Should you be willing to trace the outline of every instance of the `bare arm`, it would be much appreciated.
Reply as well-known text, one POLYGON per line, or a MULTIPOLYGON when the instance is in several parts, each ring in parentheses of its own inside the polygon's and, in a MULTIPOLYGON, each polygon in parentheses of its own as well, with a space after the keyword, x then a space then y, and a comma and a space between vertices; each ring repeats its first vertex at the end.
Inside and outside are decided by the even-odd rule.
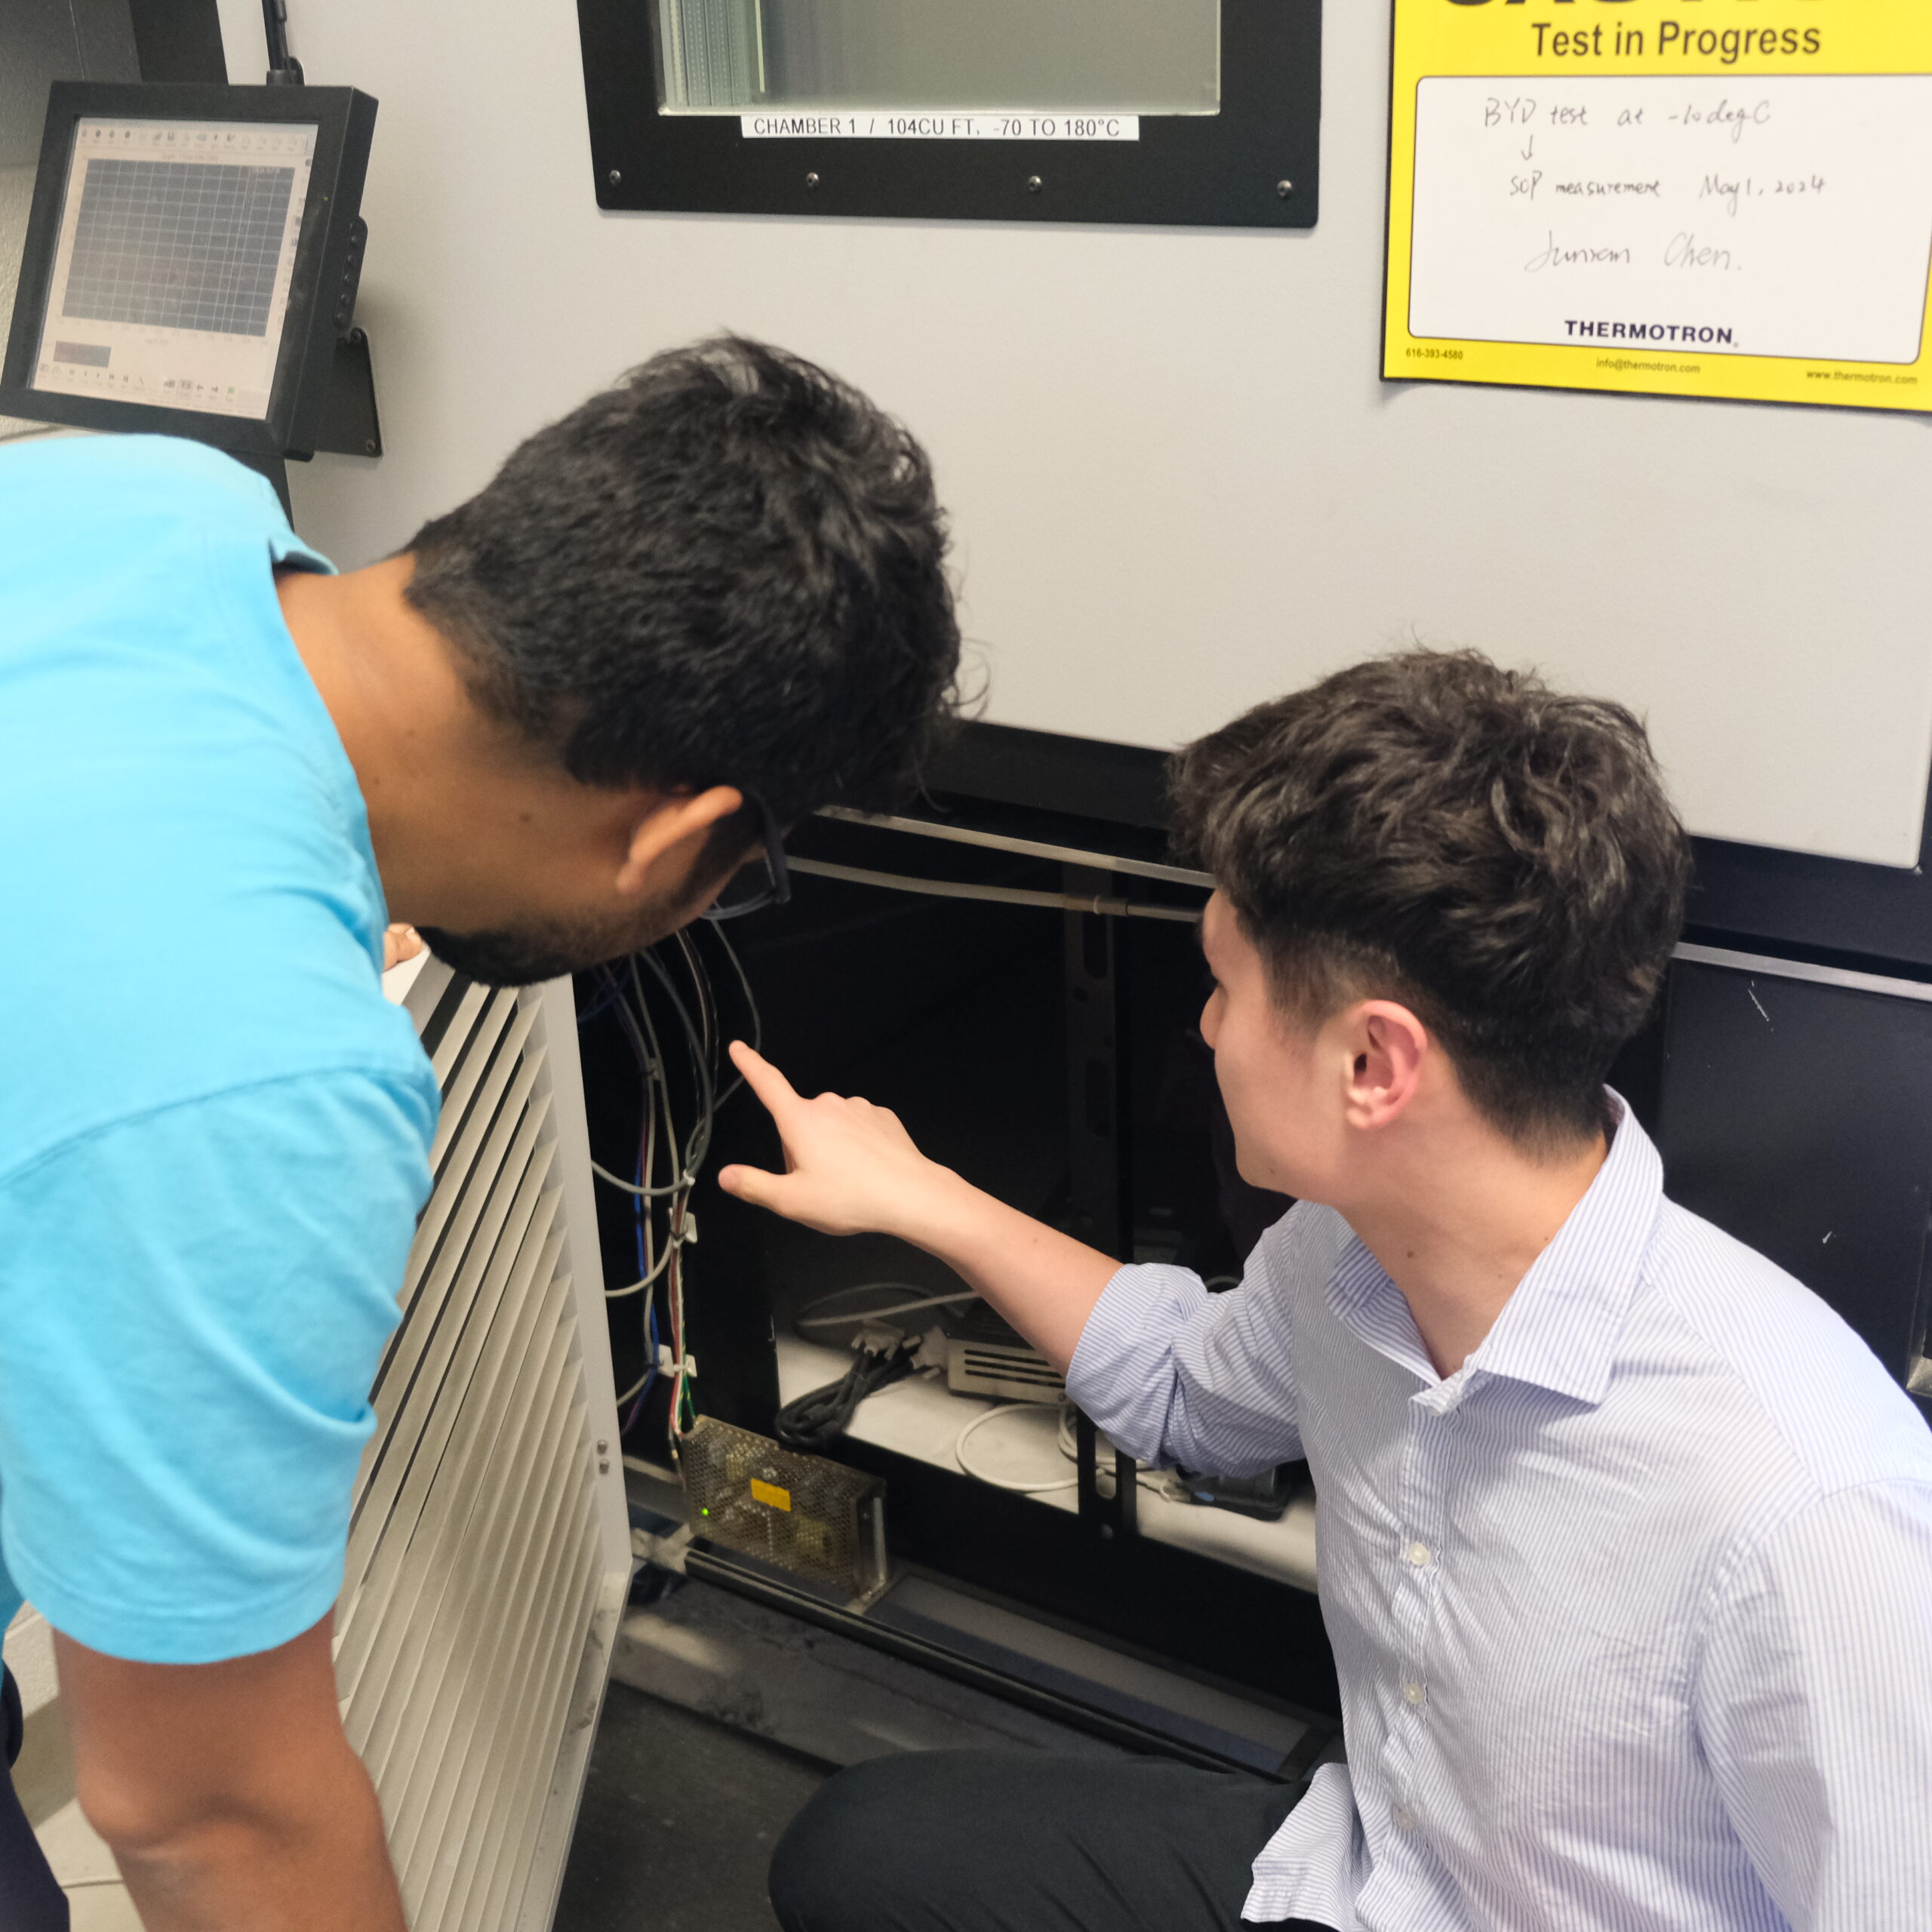
POLYGON ((781 1073, 743 1043, 734 1043, 731 1057, 752 1090, 771 1113, 783 1144, 788 1171, 780 1176, 739 1164, 726 1168, 718 1178, 727 1192, 828 1234, 878 1232, 894 1235, 924 1249, 953 1268, 1064 1373, 1093 1309, 1120 1263, 1000 1202, 921 1154, 894 1114, 862 1100, 824 1094, 808 1101, 797 1094, 781 1073))
POLYGON ((271 1652, 202 1666, 156 1666, 112 1659, 57 1635, 59 1670, 83 1811, 113 1851, 148 1932, 404 1932, 405 1921, 374 1789, 340 1727, 331 1653, 331 1620, 328 1620, 271 1652))

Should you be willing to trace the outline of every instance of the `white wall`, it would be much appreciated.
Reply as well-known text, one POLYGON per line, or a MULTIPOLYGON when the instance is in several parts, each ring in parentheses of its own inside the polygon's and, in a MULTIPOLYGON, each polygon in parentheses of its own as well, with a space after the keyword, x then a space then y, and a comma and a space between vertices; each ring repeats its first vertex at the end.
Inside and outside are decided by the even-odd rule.
MULTIPOLYGON (((993 717, 1016 724, 1164 746, 1324 669, 1408 638, 1475 645, 1645 709, 1693 827, 1707 833, 1904 865, 1915 859, 1932 746, 1932 449, 1924 418, 1379 382, 1388 10, 1383 0, 1328 0, 1322 222, 1312 235, 602 215, 594 204, 574 7, 561 0, 291 0, 291 41, 312 81, 357 84, 380 99, 361 316, 372 337, 388 454, 378 463, 321 458, 293 484, 305 532, 349 565, 398 544, 420 518, 478 487, 518 438, 647 353, 723 325, 772 337, 838 368, 908 419, 930 446, 955 519, 969 629, 991 668, 993 717)), ((257 78, 262 33, 255 0, 222 0, 232 78, 257 78)))

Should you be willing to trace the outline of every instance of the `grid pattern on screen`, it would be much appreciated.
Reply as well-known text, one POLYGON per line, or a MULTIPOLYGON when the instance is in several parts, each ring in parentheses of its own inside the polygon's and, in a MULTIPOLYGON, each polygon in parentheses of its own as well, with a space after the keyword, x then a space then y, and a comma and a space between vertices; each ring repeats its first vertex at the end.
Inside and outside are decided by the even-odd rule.
POLYGON ((65 317, 263 337, 269 323, 295 170, 289 167, 93 157, 88 162, 62 312, 65 317))

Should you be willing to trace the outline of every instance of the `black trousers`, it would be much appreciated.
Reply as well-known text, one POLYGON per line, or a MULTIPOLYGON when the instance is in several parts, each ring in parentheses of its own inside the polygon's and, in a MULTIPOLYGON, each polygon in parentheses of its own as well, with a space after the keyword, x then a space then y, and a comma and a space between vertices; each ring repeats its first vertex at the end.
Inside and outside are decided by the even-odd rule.
MULTIPOLYGON (((816 1793, 780 1840, 771 1868, 771 1900, 785 1932, 1238 1932, 1254 1861, 1292 1807, 1299 1789, 1156 1761, 1069 1758, 1019 1750, 918 1752, 872 1761, 838 1774, 816 1793)), ((1305 1924, 1278 1921, 1278 1932, 1305 1924)))
POLYGON ((69 1932, 69 1917, 66 1899, 46 1862, 13 1786, 10 1768, 19 1754, 24 1733, 23 1706, 11 1672, 0 1673, 0 1723, 4 1723, 5 1757, 10 1774, 0 1778, 0 1926, 7 1932, 69 1932))

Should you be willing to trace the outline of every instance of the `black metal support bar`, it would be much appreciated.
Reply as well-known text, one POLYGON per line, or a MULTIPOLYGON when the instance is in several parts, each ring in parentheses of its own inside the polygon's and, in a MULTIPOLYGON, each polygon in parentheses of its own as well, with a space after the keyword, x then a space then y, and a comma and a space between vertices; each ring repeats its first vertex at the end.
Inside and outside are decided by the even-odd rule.
MULTIPOLYGON (((1103 915, 1071 912, 1064 916, 1072 1229, 1079 1238, 1123 1260, 1131 1258, 1131 1234, 1123 1113, 1125 1081, 1119 993, 1118 950, 1112 920, 1103 915)), ((1111 874, 1072 865, 1063 869, 1069 897, 1091 898, 1109 896, 1115 888, 1111 874)))
MULTIPOLYGON (((685 1558, 687 1575, 848 1638, 1084 1733, 1143 1755, 1164 1757, 1204 1769, 1255 1774, 1254 1767, 1017 1677, 914 1634, 824 1601, 768 1574, 744 1567, 700 1540, 691 1543, 685 1558)), ((1313 1717, 1306 1737, 1272 1775, 1281 1782, 1296 1782, 1334 1740, 1335 1730, 1313 1717)))
MULTIPOLYGON (((1112 918, 1097 913, 1070 912, 1066 915, 1065 939, 1071 1206, 1074 1230, 1080 1238, 1124 1260, 1131 1259, 1133 1241, 1124 1107, 1126 1084, 1118 938, 1112 918)), ((1116 1452, 1111 1490, 1102 1484, 1095 1428, 1084 1415, 1076 1416, 1078 1494, 1081 1519, 1105 1540, 1136 1534, 1138 1474, 1134 1460, 1116 1452)), ((1069 865, 1063 869, 1067 894, 1075 898, 1108 897, 1116 888, 1110 873, 1069 865)))

